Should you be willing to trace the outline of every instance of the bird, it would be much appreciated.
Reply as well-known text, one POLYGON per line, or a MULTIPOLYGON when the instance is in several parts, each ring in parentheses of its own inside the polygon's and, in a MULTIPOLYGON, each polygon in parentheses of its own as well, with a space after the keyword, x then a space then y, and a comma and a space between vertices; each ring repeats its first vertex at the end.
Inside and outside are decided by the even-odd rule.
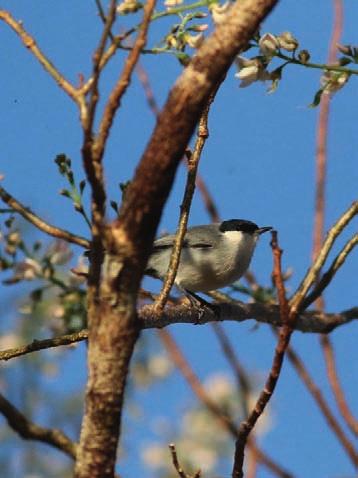
MULTIPOLYGON (((180 291, 206 305, 208 304, 195 293, 199 292, 208 292, 225 287, 237 281, 246 271, 250 264, 258 239, 260 235, 273 229, 271 226, 260 227, 252 221, 241 219, 231 219, 218 223, 194 226, 187 229, 182 246, 179 264, 175 280, 175 284, 180 291)), ((161 280, 165 279, 175 238, 175 234, 167 234, 155 240, 146 268, 145 274, 161 280)))

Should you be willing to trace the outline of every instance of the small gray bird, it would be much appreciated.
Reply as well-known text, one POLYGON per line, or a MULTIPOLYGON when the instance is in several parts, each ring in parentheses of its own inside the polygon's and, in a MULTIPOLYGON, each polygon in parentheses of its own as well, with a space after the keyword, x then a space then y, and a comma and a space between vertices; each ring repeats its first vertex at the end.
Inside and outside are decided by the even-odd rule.
MULTIPOLYGON (((232 219, 218 223, 192 227, 187 230, 182 247, 179 265, 175 281, 175 285, 184 292, 199 299, 195 292, 206 292, 227 286, 238 280, 248 268, 258 239, 262 233, 272 230, 272 227, 259 227, 251 221, 239 219, 232 219)), ((167 272, 175 235, 167 235, 155 240, 145 273, 156 278, 163 280, 167 272)))

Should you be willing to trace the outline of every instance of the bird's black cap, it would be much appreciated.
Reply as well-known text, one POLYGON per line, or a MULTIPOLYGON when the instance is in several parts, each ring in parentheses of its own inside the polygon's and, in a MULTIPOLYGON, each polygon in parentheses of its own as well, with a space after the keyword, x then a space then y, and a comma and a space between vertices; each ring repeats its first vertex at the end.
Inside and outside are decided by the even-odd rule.
POLYGON ((232 219, 230 220, 224 221, 220 224, 219 229, 221 232, 234 231, 240 231, 252 234, 256 232, 260 234, 264 232, 268 231, 272 229, 271 227, 265 227, 261 228, 256 224, 251 221, 240 219, 232 219))

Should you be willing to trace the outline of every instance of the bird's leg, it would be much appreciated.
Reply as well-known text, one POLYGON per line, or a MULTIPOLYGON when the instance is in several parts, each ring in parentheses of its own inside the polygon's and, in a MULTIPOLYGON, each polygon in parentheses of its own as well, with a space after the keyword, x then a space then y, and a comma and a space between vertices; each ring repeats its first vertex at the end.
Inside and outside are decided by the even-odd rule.
POLYGON ((209 308, 216 316, 220 317, 220 306, 210 303, 198 295, 193 292, 186 289, 184 289, 185 293, 190 301, 192 306, 201 310, 205 307, 209 308))

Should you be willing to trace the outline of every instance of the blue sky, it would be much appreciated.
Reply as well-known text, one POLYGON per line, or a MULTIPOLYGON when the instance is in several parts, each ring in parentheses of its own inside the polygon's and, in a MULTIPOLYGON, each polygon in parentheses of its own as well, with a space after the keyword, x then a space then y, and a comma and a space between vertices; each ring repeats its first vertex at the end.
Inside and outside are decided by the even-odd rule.
MULTIPOLYGON (((308 108, 319 85, 319 72, 289 65, 277 92, 268 96, 262 83, 240 90, 233 66, 213 105, 209 121, 210 137, 205 147, 199 171, 214 196, 221 216, 226 219, 238 217, 252 220, 261 225, 273 225, 279 232, 280 245, 284 250, 283 265, 293 268, 291 291, 298 284, 310 262, 313 218, 315 136, 318 110, 308 108)), ((0 117, 1 144, 0 171, 5 177, 3 184, 12 194, 51 222, 86 236, 86 225, 58 192, 64 185, 53 162, 56 155, 63 152, 72 158, 77 177, 82 178, 80 149, 82 137, 76 108, 26 50, 13 32, 2 23, 0 58, 2 68, 0 95, 2 110, 0 117)), ((286 363, 273 402, 275 426, 263 441, 263 447, 298 476, 333 477, 353 476, 352 466, 288 363, 286 363)), ((88 74, 101 25, 95 13, 95 2, 81 0, 56 2, 12 0, 3 0, 1 6, 23 21, 26 29, 35 36, 39 45, 69 80, 77 82, 79 73, 88 74)), ((356 131, 358 107, 356 101, 357 78, 353 78, 332 100, 329 134, 326 228, 330 227, 357 196, 358 172, 356 151, 358 139, 356 131)), ((130 179, 155 123, 138 79, 134 77, 130 91, 123 101, 106 150, 105 173, 110 197, 118 200, 118 183, 130 179)), ((299 40, 301 48, 309 49, 313 61, 325 62, 332 23, 332 4, 324 0, 300 1, 288 0, 279 4, 261 29, 276 34, 289 30, 299 40)), ((225 370, 227 366, 208 327, 172 326, 172 330, 200 377, 204 378, 215 370, 225 370)), ((270 368, 274 342, 271 332, 263 325, 253 332, 251 324, 225 325, 238 348, 239 355, 251 371, 263 374, 270 368)), ((357 387, 353 385, 357 370, 357 349, 354 338, 357 326, 352 324, 332 333, 340 377, 350 403, 357 403, 357 387)), ((355 250, 325 295, 328 311, 338 311, 356 305, 358 257, 355 250)), ((177 396, 183 396, 188 401, 193 400, 181 377, 175 373, 169 383, 156 386, 150 399, 139 394, 146 416, 160 409, 175 421, 177 396)), ((157 101, 162 105, 173 82, 182 69, 173 57, 164 56, 145 56, 141 62, 148 72, 157 101)), ((324 373, 324 364, 317 337, 295 333, 293 342, 333 404, 324 373)), ((159 229, 175 230, 185 177, 184 168, 180 168, 159 229)), ((272 262, 268 237, 263 237, 252 263, 252 269, 263 284, 269 285, 272 262)), ((357 2, 348 0, 344 4, 345 11, 343 43, 356 43, 357 2)), ((85 378, 84 350, 83 346, 63 374, 64 383, 72 383, 75 377, 85 378)), ((120 53, 102 79, 102 104, 117 76, 124 56, 120 53)), ((209 222, 198 192, 193 202, 190 224, 200 224, 209 222)), ((125 459, 127 477, 134 477, 141 470, 133 450, 125 459)), ((148 431, 145 425, 129 433, 128 441, 146 440, 148 431)), ((339 241, 331 257, 357 229, 356 218, 339 241)), ((153 39, 163 34, 164 29, 158 23, 153 26, 153 39)), ((0 286, 1 296, 6 298, 11 291, 0 286)), ((269 476, 262 468, 259 477, 269 476)))

